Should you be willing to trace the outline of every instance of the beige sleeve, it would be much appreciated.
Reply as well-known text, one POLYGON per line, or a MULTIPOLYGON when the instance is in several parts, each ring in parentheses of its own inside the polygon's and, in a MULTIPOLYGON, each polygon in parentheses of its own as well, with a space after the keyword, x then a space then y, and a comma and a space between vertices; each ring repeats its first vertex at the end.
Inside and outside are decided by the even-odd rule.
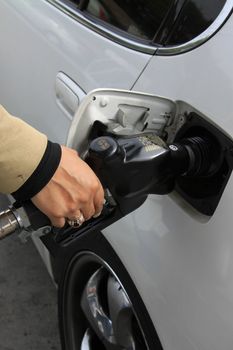
POLYGON ((6 110, 0 105, 0 193, 11 193, 19 189, 32 174, 40 162, 43 156, 47 146, 47 137, 23 121, 8 114, 6 110))

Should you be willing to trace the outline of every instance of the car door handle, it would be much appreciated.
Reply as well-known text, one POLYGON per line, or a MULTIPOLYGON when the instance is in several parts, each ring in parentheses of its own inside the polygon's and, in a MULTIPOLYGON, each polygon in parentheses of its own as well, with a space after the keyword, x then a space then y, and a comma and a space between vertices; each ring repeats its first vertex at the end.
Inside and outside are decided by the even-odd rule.
POLYGON ((56 77, 55 85, 56 101, 56 102, 59 107, 67 117, 68 117, 71 121, 81 101, 85 95, 85 93, 72 79, 62 72, 59 72, 56 77))

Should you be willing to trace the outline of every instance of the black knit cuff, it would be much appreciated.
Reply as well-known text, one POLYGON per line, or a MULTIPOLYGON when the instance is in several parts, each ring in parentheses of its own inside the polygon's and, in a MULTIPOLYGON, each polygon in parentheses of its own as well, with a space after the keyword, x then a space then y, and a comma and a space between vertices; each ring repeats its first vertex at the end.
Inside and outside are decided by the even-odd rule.
POLYGON ((46 149, 44 154, 39 164, 33 173, 21 187, 11 195, 18 201, 22 201, 23 202, 31 198, 39 192, 50 180, 53 176, 59 165, 61 157, 61 149, 60 145, 52 142, 48 141, 46 149))

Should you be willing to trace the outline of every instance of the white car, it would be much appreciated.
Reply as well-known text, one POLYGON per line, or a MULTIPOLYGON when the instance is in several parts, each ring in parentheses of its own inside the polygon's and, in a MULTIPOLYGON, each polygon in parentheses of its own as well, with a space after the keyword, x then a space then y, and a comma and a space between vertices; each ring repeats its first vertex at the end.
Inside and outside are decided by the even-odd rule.
POLYGON ((233 88, 233 35, 232 0, 137 0, 16 0, 0 0, 0 101, 8 111, 24 119, 43 132, 53 141, 66 144, 77 149, 84 158, 87 153, 96 156, 95 144, 88 142, 102 136, 98 145, 116 145, 118 163, 104 161, 96 150, 104 166, 97 171, 107 188, 108 203, 112 201, 110 211, 78 230, 64 229, 49 233, 40 240, 35 232, 34 241, 59 289, 59 313, 62 345, 64 350, 122 349, 133 350, 231 350, 233 346, 233 182, 231 174, 233 165, 232 114, 233 88))

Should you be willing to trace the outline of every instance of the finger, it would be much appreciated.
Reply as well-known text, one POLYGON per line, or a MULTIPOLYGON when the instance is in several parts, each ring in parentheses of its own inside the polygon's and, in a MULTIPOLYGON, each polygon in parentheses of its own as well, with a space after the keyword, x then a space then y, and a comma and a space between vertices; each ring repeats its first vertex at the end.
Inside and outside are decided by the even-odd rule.
POLYGON ((65 218, 50 217, 50 220, 53 226, 60 228, 64 227, 65 225, 65 218))
POLYGON ((93 203, 90 204, 89 202, 89 204, 82 207, 81 210, 85 219, 85 220, 89 220, 95 213, 95 208, 93 203))
POLYGON ((96 217, 100 215, 103 209, 103 205, 105 201, 104 196, 104 192, 102 188, 102 186, 96 194, 94 199, 95 211, 94 216, 96 216, 96 217))
POLYGON ((83 213, 79 210, 81 209, 77 209, 77 210, 70 212, 66 215, 66 219, 67 218, 71 220, 74 220, 78 218, 83 217, 84 219, 83 213))

